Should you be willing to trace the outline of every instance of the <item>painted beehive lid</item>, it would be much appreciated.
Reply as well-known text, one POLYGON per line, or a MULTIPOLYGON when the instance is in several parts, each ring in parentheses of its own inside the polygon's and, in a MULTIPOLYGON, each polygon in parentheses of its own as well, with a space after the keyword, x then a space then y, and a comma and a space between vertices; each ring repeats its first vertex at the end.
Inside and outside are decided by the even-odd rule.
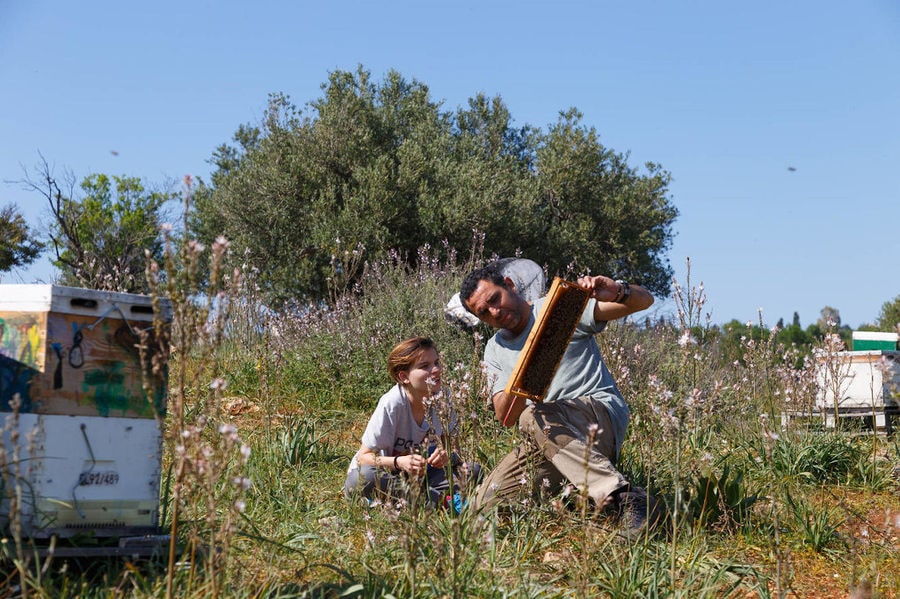
POLYGON ((852 349, 855 351, 884 350, 889 351, 898 349, 898 333, 865 331, 852 331, 852 349))

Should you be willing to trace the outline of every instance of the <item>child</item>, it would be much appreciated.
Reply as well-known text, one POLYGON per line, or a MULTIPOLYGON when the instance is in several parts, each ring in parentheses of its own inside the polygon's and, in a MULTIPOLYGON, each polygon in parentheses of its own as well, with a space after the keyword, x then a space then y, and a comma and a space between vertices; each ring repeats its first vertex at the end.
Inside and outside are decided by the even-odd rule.
POLYGON ((445 442, 457 427, 457 415, 450 410, 444 415, 438 409, 442 367, 434 342, 427 337, 412 337, 396 345, 388 356, 388 372, 396 384, 381 397, 366 427, 360 448, 351 461, 344 487, 345 496, 350 497, 357 493, 369 501, 379 496, 402 497, 411 482, 420 479, 428 492, 426 500, 431 507, 443 505, 451 492, 447 472, 448 463, 456 482, 478 481, 481 472, 478 463, 465 464, 454 454, 448 454, 445 442))

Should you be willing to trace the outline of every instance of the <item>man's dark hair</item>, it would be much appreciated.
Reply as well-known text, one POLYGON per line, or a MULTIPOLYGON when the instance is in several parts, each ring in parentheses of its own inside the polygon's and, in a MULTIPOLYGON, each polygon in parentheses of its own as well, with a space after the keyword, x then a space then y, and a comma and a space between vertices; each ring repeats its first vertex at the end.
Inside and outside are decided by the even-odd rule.
POLYGON ((501 265, 494 262, 483 267, 470 272, 463 281, 460 288, 460 299, 464 306, 468 307, 468 301, 482 280, 490 281, 505 288, 508 287, 504 277, 500 270, 501 265))

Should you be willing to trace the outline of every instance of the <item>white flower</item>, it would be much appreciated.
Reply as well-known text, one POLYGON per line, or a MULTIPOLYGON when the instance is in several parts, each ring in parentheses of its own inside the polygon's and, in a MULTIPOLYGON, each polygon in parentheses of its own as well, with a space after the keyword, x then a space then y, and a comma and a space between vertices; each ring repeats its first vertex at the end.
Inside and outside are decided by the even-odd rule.
POLYGON ((200 242, 196 240, 190 240, 187 244, 188 250, 193 254, 199 254, 204 251, 205 245, 200 242))
POLYGON ((217 252, 222 251, 230 246, 230 241, 222 235, 216 238, 213 244, 213 250, 217 252))
POLYGON ((681 347, 685 347, 689 345, 696 345, 697 341, 694 338, 689 330, 685 330, 682 334, 678 340, 678 343, 681 347))

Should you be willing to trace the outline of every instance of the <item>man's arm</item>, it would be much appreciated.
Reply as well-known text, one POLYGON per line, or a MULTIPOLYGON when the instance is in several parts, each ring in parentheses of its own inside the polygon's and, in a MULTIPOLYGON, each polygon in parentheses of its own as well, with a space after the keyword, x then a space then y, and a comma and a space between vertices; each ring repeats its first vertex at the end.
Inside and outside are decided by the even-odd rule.
POLYGON ((594 321, 612 321, 649 308, 654 303, 654 297, 644 288, 638 285, 618 283, 609 277, 598 275, 578 278, 578 284, 591 291, 591 296, 597 300, 594 310, 594 321))

